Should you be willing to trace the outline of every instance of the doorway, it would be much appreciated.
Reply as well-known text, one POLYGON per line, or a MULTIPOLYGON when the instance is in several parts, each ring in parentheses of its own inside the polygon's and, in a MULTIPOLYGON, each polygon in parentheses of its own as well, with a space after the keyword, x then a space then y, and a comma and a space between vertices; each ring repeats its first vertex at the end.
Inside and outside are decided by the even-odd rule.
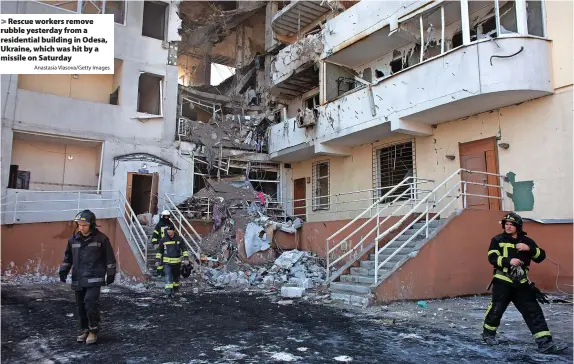
POLYGON ((126 197, 132 209, 136 215, 150 212, 153 216, 158 213, 158 187, 159 177, 158 173, 143 174, 137 173, 128 173, 126 197))
POLYGON ((294 180, 294 201, 294 213, 294 217, 298 217, 306 221, 306 178, 300 178, 294 180))
MULTIPOLYGON (((460 161, 461 168, 473 171, 477 171, 498 174, 498 164, 496 144, 496 137, 489 138, 465 143, 459 143, 460 161)), ((485 210, 494 210, 499 211, 501 208, 501 200, 498 198, 481 197, 484 196, 501 197, 500 189, 496 187, 490 187, 473 184, 467 184, 466 193, 476 196, 466 196, 466 208, 485 210)), ((463 171, 461 177, 462 181, 491 185, 500 185, 499 177, 481 174, 471 174, 463 171)))

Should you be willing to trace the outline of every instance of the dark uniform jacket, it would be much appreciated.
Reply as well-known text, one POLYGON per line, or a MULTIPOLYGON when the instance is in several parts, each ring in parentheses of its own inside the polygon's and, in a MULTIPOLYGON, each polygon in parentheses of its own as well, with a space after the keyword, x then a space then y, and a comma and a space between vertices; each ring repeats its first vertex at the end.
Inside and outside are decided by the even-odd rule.
POLYGON ((171 239, 167 233, 166 233, 165 237, 160 241, 156 257, 158 260, 160 265, 167 264, 179 264, 184 260, 189 260, 189 254, 181 237, 176 234, 171 239))
POLYGON ((156 225, 154 229, 151 242, 153 243, 151 244, 158 244, 160 240, 164 238, 166 234, 165 228, 170 224, 170 219, 165 220, 167 219, 160 218, 159 222, 156 225))
MULTIPOLYGON (((504 233, 500 234, 492 238, 488 253, 488 260, 494 267, 494 278, 500 280, 511 283, 513 282, 509 275, 511 266, 510 261, 514 258, 520 259, 524 263, 522 267, 527 275, 529 268, 531 262, 540 263, 546 258, 545 251, 537 246, 534 240, 526 236, 526 233, 521 232, 515 240, 511 235, 504 233), (518 251, 516 247, 517 243, 524 243, 530 247, 530 251, 518 251)), ((527 277, 518 283, 528 283, 527 277)))
POLYGON ((81 289, 87 287, 104 286, 106 274, 110 276, 116 274, 116 262, 111 244, 107 236, 96 228, 87 237, 78 232, 73 235, 68 241, 63 262, 60 268, 60 272, 64 272, 67 275, 72 269, 72 289, 81 289))

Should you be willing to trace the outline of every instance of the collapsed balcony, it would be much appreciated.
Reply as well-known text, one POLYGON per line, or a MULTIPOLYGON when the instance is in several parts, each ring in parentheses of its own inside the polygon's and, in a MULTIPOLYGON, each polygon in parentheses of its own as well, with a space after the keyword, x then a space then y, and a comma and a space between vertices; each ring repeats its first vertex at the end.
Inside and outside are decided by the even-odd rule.
POLYGON ((317 63, 324 47, 321 34, 313 34, 301 39, 295 43, 284 48, 275 56, 271 64, 270 85, 270 92, 274 95, 281 99, 290 100, 307 92, 319 86, 319 68, 317 63))

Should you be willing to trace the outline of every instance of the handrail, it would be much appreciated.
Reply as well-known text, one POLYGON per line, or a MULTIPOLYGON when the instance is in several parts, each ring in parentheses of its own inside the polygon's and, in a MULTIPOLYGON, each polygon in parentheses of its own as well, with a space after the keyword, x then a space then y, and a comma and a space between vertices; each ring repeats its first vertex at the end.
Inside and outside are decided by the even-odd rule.
MULTIPOLYGON (((385 264, 417 236, 424 228, 428 233, 428 225, 433 221, 455 201, 461 196, 471 195, 466 193, 466 184, 475 184, 483 186, 491 186, 503 189, 503 175, 488 172, 476 171, 460 168, 434 188, 433 191, 423 198, 406 214, 395 224, 376 237, 375 252, 374 286, 378 284, 378 278, 379 269, 385 264), (431 196, 436 196, 437 192, 450 181, 462 172, 488 175, 500 178, 501 184, 497 186, 464 181, 460 180, 438 200, 433 201, 429 209, 429 200, 431 196), (379 265, 379 255, 416 223, 424 217, 426 217, 425 223, 411 236, 388 257, 379 265), (417 217, 389 241, 386 245, 379 249, 378 242, 398 228, 418 210, 424 204, 426 204, 425 211, 417 217), (449 197, 453 190, 458 187, 464 183, 464 191, 457 194, 437 213, 429 220, 428 216, 432 209, 436 208, 439 202, 441 202, 444 198, 449 197)), ((500 199, 504 202, 503 197, 487 196, 472 194, 474 196, 500 199)), ((466 208, 466 202, 463 202, 463 208, 466 208)))
POLYGON ((175 228, 179 230, 178 232, 188 247, 192 252, 197 259, 200 260, 200 255, 201 247, 199 243, 202 239, 201 237, 177 207, 171 199, 168 194, 165 194, 165 200, 168 204, 167 208, 172 212, 176 212, 177 216, 175 220, 180 224, 175 228), (186 234, 194 244, 192 245, 185 237, 186 234), (187 229, 182 225, 184 221, 187 229), (190 234, 193 233, 193 235, 190 234))
POLYGON ((117 190, 102 190, 98 193, 94 190, 62 191, 17 190, 3 197, 9 197, 14 196, 14 201, 7 201, 1 204, 2 208, 2 223, 4 223, 6 214, 13 214, 12 223, 17 223, 22 219, 17 216, 24 214, 55 213, 57 212, 65 214, 59 216, 65 218, 67 212, 73 212, 77 213, 83 209, 87 208, 93 211, 103 210, 107 212, 103 218, 114 218, 124 222, 128 230, 123 232, 131 246, 135 246, 135 250, 141 257, 143 261, 142 271, 145 271, 147 262, 147 236, 135 213, 123 193, 117 190), (54 194, 55 199, 45 199, 41 198, 31 199, 35 195, 41 195, 43 194, 54 194), (103 198, 90 198, 82 199, 82 194, 87 195, 97 194, 103 198), (33 206, 34 203, 40 204, 40 208, 22 209, 24 205, 33 206), (59 204, 63 208, 55 209, 49 205, 42 209, 44 204, 59 204), (62 199, 61 195, 67 195, 74 196, 74 198, 62 199), (5 211, 5 206, 14 205, 9 211, 5 211))
POLYGON ((407 203, 412 202, 413 198, 416 192, 420 192, 416 185, 431 182, 431 180, 421 179, 411 176, 404 178, 399 184, 393 186, 389 186, 390 190, 380 197, 360 214, 326 239, 326 253, 327 275, 327 282, 337 277, 331 275, 331 267, 352 253, 366 241, 374 232, 379 230, 381 224, 385 223, 390 217, 407 203), (338 248, 375 219, 377 220, 375 226, 350 249, 346 252, 332 261, 330 255, 338 248), (377 213, 373 215, 334 246, 330 248, 330 243, 333 239, 355 223, 361 218, 371 211, 376 205, 377 213), (405 194, 412 196, 396 210, 394 211, 381 222, 380 217, 384 211, 394 206, 396 202, 405 196, 405 194), (380 204, 387 199, 395 196, 394 200, 387 204, 380 210, 380 204), (397 189, 403 187, 408 187, 400 195, 393 195, 397 189))

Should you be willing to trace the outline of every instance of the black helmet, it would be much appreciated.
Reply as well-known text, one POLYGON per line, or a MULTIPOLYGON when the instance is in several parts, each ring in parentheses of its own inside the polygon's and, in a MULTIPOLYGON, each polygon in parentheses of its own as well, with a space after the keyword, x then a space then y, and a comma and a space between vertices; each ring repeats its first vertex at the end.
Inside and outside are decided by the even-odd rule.
POLYGON ((191 264, 186 265, 184 264, 181 269, 181 274, 183 278, 188 278, 191 274, 192 268, 191 264))
POLYGON ((504 216, 504 217, 501 221, 501 225, 504 230, 505 223, 508 222, 512 223, 519 231, 522 231, 523 225, 523 221, 521 217, 517 214, 513 212, 511 212, 504 216))
POLYGON ((94 213, 89 210, 83 210, 76 215, 74 219, 74 222, 84 221, 90 224, 90 230, 93 230, 96 226, 96 217, 94 213))

